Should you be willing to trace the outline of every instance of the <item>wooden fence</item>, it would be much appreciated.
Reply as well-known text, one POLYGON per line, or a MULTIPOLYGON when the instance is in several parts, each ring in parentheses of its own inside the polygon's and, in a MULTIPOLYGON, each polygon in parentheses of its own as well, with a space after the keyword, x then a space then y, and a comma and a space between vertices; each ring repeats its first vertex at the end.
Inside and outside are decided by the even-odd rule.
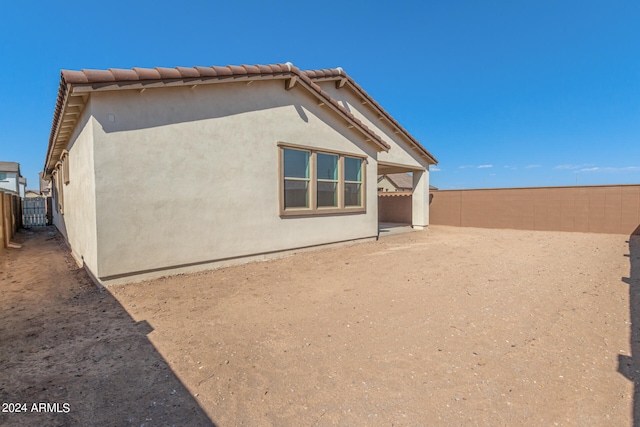
POLYGON ((640 234, 640 185, 607 185, 603 186, 518 188, 463 190, 444 190, 432 191, 430 206, 430 223, 436 225, 447 225, 467 227, 502 228, 534 230, 586 232, 620 234, 640 234))
POLYGON ((19 228, 22 227, 22 207, 20 197, 8 193, 0 192, 0 251, 9 246, 11 240, 19 228))

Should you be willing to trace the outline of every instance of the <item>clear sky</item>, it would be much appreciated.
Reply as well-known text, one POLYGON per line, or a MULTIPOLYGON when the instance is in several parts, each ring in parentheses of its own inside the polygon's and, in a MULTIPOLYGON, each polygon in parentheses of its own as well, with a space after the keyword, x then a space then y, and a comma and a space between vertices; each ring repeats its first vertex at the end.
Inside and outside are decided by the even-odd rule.
POLYGON ((442 189, 461 188, 626 183, 640 183, 640 1, 541 0, 389 1, 294 2, 290 1, 115 1, 103 2, 59 0, 55 2, 38 0, 29 2, 4 2, 0 16, 0 161, 18 161, 31 189, 38 187, 37 174, 43 168, 61 69, 196 66, 292 62, 302 69, 342 67, 440 161, 432 170, 431 183, 442 189))

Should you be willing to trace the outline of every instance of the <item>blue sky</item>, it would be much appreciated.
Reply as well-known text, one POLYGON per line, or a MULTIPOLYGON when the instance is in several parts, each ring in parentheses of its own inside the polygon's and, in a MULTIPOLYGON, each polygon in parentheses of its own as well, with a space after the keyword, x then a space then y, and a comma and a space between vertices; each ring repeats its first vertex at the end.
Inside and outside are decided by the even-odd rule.
POLYGON ((303 69, 342 67, 349 74, 438 158, 440 164, 432 170, 431 183, 443 189, 459 188, 640 183, 640 1, 548 1, 383 1, 307 2, 127 1, 95 2, 62 0, 58 1, 6 2, 0 17, 0 79, 0 160, 18 161, 30 188, 37 188, 37 174, 43 167, 61 69, 195 66, 291 62, 303 69))

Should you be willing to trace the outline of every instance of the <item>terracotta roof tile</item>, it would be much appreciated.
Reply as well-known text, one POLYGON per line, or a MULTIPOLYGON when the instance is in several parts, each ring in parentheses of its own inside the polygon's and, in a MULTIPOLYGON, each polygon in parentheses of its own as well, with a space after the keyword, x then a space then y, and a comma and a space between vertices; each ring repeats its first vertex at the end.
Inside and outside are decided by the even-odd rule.
POLYGON ((246 69, 247 74, 261 74, 261 72, 259 68, 255 66, 247 65, 242 65, 242 67, 246 69))
POLYGON ((116 80, 111 71, 107 70, 81 70, 86 76, 89 82, 93 83, 112 82, 116 80))
POLYGON ((61 73, 61 79, 71 84, 79 84, 88 83, 89 81, 85 73, 81 71, 63 70, 61 73))
POLYGON ((157 69, 141 68, 133 68, 133 70, 137 73, 139 81, 140 80, 157 80, 161 78, 161 76, 157 69))
POLYGON ((267 65, 256 65, 260 73, 272 73, 274 70, 271 66, 267 65))
POLYGON ((206 67, 196 66, 195 69, 197 70, 201 77, 216 77, 217 75, 216 71, 211 67, 206 67))
POLYGON ((387 197, 403 197, 412 196, 412 192, 410 191, 394 191, 384 192, 380 191, 379 193, 378 191, 378 196, 387 197))
POLYGON ((216 72, 217 76, 231 76, 233 75, 233 71, 228 67, 220 66, 213 66, 212 69, 216 72))
POLYGON ((175 68, 179 71, 182 78, 200 78, 201 76, 200 72, 195 68, 177 67, 175 68))
POLYGON ((182 77, 178 69, 172 68, 156 67, 155 69, 157 70, 160 75, 161 79, 179 79, 182 77))
POLYGON ((268 67, 273 71, 271 72, 277 73, 284 72, 288 72, 289 70, 285 64, 269 64, 268 67))
MULTIPOLYGON (((55 163, 54 154, 61 150, 54 140, 65 105, 68 91, 68 85, 89 85, 97 83, 113 83, 173 80, 187 79, 210 78, 223 79, 236 76, 248 78, 257 78, 270 75, 282 78, 297 76, 307 89, 345 118, 356 125, 362 133, 380 147, 387 150, 391 147, 373 131, 348 111, 309 77, 313 72, 303 72, 297 67, 290 63, 282 64, 198 67, 189 68, 185 67, 168 68, 160 67, 153 69, 145 68, 97 70, 67 71, 61 71, 61 80, 56 105, 45 166, 45 171, 49 172, 51 163, 55 163)), ((318 75, 337 76, 343 75, 342 69, 327 69, 318 71, 318 75)))
POLYGON ((139 80, 139 75, 135 70, 110 68, 108 70, 116 81, 120 81, 125 80, 125 81, 132 80, 139 80))
POLYGON ((237 75, 243 75, 247 74, 247 72, 245 68, 241 66, 230 65, 228 67, 232 74, 237 75))

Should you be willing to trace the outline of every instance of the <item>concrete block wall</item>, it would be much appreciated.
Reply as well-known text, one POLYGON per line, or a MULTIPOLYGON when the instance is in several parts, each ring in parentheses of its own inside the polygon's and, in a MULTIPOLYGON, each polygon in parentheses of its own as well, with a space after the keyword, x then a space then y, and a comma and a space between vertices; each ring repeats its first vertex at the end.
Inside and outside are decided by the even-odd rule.
POLYGON ((459 190, 443 190, 433 191, 430 206, 431 224, 487 228, 500 228, 534 230, 587 232, 617 234, 640 234, 640 185, 608 185, 602 186, 550 187, 459 190))

